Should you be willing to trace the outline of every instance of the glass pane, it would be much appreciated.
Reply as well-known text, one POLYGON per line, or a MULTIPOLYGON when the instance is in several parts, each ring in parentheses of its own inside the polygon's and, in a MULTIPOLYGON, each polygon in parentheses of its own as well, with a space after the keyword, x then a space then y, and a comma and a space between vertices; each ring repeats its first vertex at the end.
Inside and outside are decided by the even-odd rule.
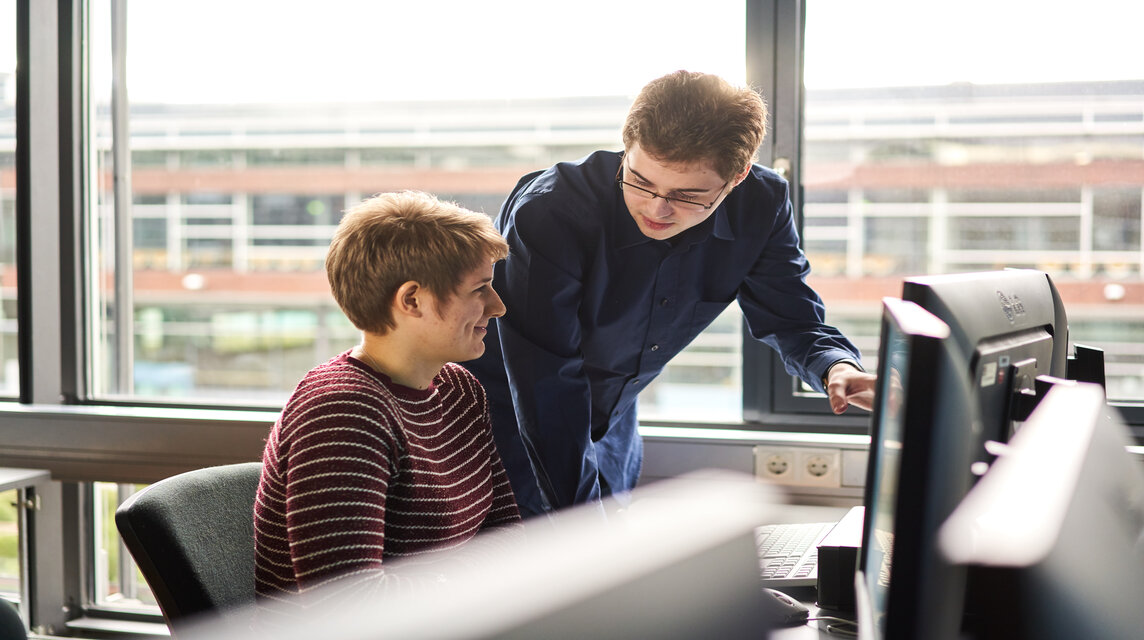
MULTIPOLYGON (((620 149, 620 127, 631 99, 648 80, 680 68, 714 72, 741 83, 745 77, 744 3, 716 3, 699 12, 680 1, 615 2, 592 0, 569 5, 518 0, 497 3, 497 10, 466 1, 391 3, 343 0, 316 6, 270 2, 129 3, 127 19, 127 66, 131 159, 130 248, 114 241, 109 1, 93 5, 94 197, 98 217, 92 221, 95 354, 92 389, 101 397, 259 404, 280 404, 308 369, 356 343, 357 335, 329 295, 322 263, 329 240, 344 208, 375 192, 403 189, 426 190, 492 216, 521 174, 563 160, 574 160, 596 149, 620 149), (115 299, 115 253, 130 269, 132 301, 115 299), (647 37, 616 37, 619 28, 678 43, 647 55, 647 37), (117 312, 130 313, 130 340, 117 338, 117 312)), ((695 388, 715 388, 730 420, 740 414, 738 321, 729 315, 675 362, 644 405, 652 413, 667 397, 673 413, 680 403, 705 403, 695 388)))
POLYGON ((19 393, 17 332, 15 244, 16 174, 15 175, 16 125, 16 6, 14 0, 0 0, 0 93, 0 397, 16 397, 19 393))
POLYGON ((155 599, 142 575, 121 542, 114 521, 114 513, 120 503, 132 494, 142 489, 146 485, 136 485, 105 483, 92 483, 94 514, 95 561, 94 574, 95 593, 93 600, 97 605, 112 605, 118 608, 135 609, 146 612, 157 612, 158 608, 155 599))
POLYGON ((18 490, 13 489, 8 491, 0 492, 0 595, 8 599, 19 600, 21 592, 21 567, 20 544, 19 515, 16 505, 19 494, 18 490))
MULTIPOLYGON (((902 276, 1029 266, 1050 273, 1068 309, 1071 341, 1105 349, 1110 399, 1144 400, 1144 249, 1141 226, 1144 191, 1144 45, 1136 32, 1144 7, 1112 0, 1094 0, 1078 11, 1076 2, 1022 0, 1001 3, 978 0, 940 5, 899 0, 815 0, 807 3, 805 151, 803 173, 806 248, 816 271, 813 280, 839 325, 851 318, 876 318, 881 295, 899 295, 902 276)), ((851 336, 876 342, 877 322, 867 322, 869 336, 851 336)))

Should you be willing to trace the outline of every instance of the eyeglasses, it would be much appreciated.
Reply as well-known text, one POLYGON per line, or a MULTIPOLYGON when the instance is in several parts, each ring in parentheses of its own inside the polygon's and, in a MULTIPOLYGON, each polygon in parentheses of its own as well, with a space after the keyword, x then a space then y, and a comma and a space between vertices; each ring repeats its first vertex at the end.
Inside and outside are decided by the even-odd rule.
POLYGON ((686 199, 662 195, 655 192, 622 180, 622 173, 626 165, 622 161, 616 175, 616 181, 622 189, 627 188, 630 194, 640 198, 651 199, 660 198, 664 200, 675 209, 683 212, 696 213, 708 210, 718 201, 730 181, 724 182, 715 198, 708 204, 686 199))

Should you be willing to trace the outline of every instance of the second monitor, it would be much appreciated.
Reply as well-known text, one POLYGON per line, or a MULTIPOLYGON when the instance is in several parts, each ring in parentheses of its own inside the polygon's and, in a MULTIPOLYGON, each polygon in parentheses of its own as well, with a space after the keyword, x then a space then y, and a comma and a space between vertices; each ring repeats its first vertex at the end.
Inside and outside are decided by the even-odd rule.
MULTIPOLYGON (((1049 276, 1043 272, 1026 269, 906 278, 901 298, 915 302, 949 325, 951 341, 957 345, 964 357, 963 375, 967 377, 980 419, 979 446, 988 440, 1006 442, 1023 420, 1036 399, 1037 389, 1035 381, 1038 376, 1067 377, 1068 325, 1064 305, 1049 276)), ((979 461, 989 461, 990 457, 981 445, 974 456, 979 461)))

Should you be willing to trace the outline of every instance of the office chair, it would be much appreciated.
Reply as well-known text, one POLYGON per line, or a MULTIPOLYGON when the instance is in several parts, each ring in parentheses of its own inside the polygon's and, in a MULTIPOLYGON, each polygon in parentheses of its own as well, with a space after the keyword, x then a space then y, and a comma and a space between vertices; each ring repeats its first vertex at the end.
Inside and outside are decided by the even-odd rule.
POLYGON ((26 640, 28 632, 20 615, 16 608, 8 601, 0 598, 0 640, 26 640))
POLYGON ((174 634, 200 614, 215 613, 236 624, 246 624, 255 600, 254 567, 253 505, 261 471, 261 463, 250 462, 204 468, 169 477, 145 488, 122 503, 115 513, 115 521, 121 537, 154 594, 165 619, 174 634))

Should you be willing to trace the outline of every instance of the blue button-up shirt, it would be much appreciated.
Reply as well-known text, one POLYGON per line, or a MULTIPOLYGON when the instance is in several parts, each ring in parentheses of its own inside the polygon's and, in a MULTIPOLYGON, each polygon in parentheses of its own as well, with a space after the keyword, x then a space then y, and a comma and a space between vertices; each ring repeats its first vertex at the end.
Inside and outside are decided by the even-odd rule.
POLYGON ((488 390, 496 442, 524 514, 590 501, 635 487, 642 461, 642 442, 637 431, 637 395, 721 312, 737 298, 752 336, 777 349, 788 371, 821 391, 824 371, 838 359, 860 360, 857 348, 836 329, 825 324, 822 300, 804 281, 810 268, 799 246, 786 182, 771 170, 756 165, 707 220, 664 242, 643 235, 630 215, 615 179, 623 154, 598 151, 582 159, 523 176, 504 204, 495 223, 510 245, 510 255, 494 268, 494 286, 508 308, 505 316, 491 323, 483 358, 466 364, 488 390))

